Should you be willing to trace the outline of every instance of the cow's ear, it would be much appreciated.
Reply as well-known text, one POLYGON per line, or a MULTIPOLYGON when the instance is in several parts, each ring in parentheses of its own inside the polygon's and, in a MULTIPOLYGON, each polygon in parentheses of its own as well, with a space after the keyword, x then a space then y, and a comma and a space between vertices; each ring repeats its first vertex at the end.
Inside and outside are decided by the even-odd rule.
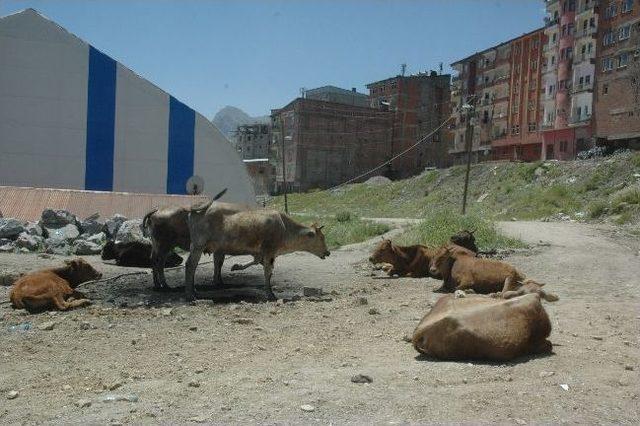
POLYGON ((324 225, 317 227, 317 229, 315 230, 320 231, 324 228, 324 225))

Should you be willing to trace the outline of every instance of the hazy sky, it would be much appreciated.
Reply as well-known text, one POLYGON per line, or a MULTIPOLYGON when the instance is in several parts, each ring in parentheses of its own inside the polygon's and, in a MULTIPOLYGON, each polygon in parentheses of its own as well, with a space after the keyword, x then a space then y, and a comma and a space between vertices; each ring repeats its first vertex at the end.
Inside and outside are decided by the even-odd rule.
POLYGON ((543 0, 537 0, 262 0, 0 0, 0 16, 30 7, 34 8, 210 118, 224 105, 238 106, 252 115, 268 114, 271 108, 281 107, 297 96, 301 87, 312 88, 329 84, 347 88, 355 87, 366 94, 365 84, 399 74, 401 63, 406 63, 408 74, 437 68, 441 61, 448 70, 448 64, 477 51, 535 29, 543 24, 543 0))

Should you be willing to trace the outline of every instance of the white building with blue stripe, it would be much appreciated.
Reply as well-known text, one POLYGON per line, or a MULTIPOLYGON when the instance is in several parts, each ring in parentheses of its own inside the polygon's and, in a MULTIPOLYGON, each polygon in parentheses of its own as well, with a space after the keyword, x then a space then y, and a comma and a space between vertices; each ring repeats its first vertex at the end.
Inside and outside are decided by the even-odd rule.
POLYGON ((255 199, 250 179, 238 154, 217 128, 203 116, 108 56, 32 9, 0 18, 0 185, 60 188, 164 194, 186 194, 188 181, 195 175, 204 194, 215 194, 225 187, 229 189, 224 200, 253 204, 255 199))

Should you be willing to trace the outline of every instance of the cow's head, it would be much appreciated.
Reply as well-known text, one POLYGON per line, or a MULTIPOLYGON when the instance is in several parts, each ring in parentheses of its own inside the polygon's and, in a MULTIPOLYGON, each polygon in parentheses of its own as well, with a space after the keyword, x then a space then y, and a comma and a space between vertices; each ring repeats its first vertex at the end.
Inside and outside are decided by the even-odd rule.
POLYGON ((478 252, 478 248, 477 248, 474 234, 475 230, 462 230, 450 237, 451 244, 452 243, 462 247, 466 248, 476 253, 478 252))
POLYGON ((430 275, 435 278, 441 278, 448 275, 450 271, 451 265, 452 255, 451 248, 447 246, 443 246, 437 251, 431 260, 430 265, 430 275))
POLYGON ((369 259, 370 262, 374 264, 385 263, 394 264, 397 256, 396 255, 393 248, 393 243, 389 240, 383 238, 381 242, 378 243, 369 259))
POLYGON ((304 234, 302 238, 303 244, 302 250, 309 252, 323 259, 331 254, 326 246, 325 237, 322 232, 323 226, 318 226, 317 224, 313 224, 308 228, 303 231, 303 235, 304 234))
POLYGON ((102 277, 102 273, 93 268, 88 262, 81 258, 77 258, 65 261, 66 278, 72 287, 74 287, 83 282, 99 279, 102 277))

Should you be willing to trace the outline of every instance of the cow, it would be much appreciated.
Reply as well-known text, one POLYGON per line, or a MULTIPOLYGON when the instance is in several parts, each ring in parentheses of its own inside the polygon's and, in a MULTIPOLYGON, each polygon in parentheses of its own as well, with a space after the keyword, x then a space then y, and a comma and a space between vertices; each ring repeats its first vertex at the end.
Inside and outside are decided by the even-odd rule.
POLYGON ((441 297, 430 311, 422 319, 413 334, 412 342, 415 349, 422 354, 441 359, 452 360, 466 360, 471 359, 505 361, 526 355, 550 353, 553 346, 547 339, 551 331, 551 324, 548 316, 541 303, 540 298, 537 294, 528 294, 510 299, 497 299, 481 295, 467 295, 458 298, 451 294, 441 297))
POLYGON ((330 255, 321 226, 313 225, 309 227, 296 222, 286 214, 273 210, 246 210, 230 214, 227 203, 211 203, 205 206, 192 208, 189 214, 189 224, 191 239, 190 254, 186 263, 185 280, 186 300, 195 299, 194 278, 196 267, 203 252, 208 251, 214 254, 214 284, 223 285, 221 270, 225 255, 254 255, 254 262, 262 263, 264 272, 265 290, 268 299, 272 300, 276 299, 271 286, 271 279, 275 258, 280 255, 298 251, 306 251, 323 259, 330 255))
POLYGON ((391 240, 384 239, 377 245, 369 259, 370 263, 377 264, 383 263, 391 265, 385 270, 389 276, 411 277, 415 278, 430 277, 429 268, 431 259, 435 253, 435 250, 424 245, 404 246, 395 245, 391 240))
POLYGON ((442 287, 435 291, 452 292, 458 289, 462 290, 473 289, 476 293, 485 294, 515 290, 521 285, 525 278, 516 268, 504 262, 490 259, 478 258, 470 254, 469 250, 453 245, 445 245, 438 250, 430 265, 430 273, 435 276, 441 276, 443 280, 442 287))
POLYGON ((102 278, 102 274, 81 258, 66 260, 64 266, 34 272, 23 276, 15 282, 10 293, 10 300, 13 307, 17 309, 26 309, 30 312, 37 312, 49 309, 65 310, 86 305, 92 303, 82 294, 74 289, 81 283, 102 278))
POLYGON ((478 253, 478 248, 477 248, 474 234, 475 230, 471 231, 467 230, 461 230, 455 234, 450 237, 450 242, 455 245, 465 248, 475 253, 478 253))
MULTIPOLYGON (((169 289, 164 273, 164 269, 167 265, 168 257, 173 254, 173 249, 178 247, 186 251, 190 249, 190 237, 188 221, 189 208, 178 206, 170 206, 172 207, 158 208, 154 209, 147 213, 143 218, 142 227, 144 235, 149 237, 152 243, 151 258, 154 288, 158 290, 163 289, 169 289)), ((212 201, 218 200, 226 193, 227 187, 213 197, 212 201)), ((239 211, 247 208, 238 204, 232 209, 231 208, 232 204, 228 204, 230 209, 234 211, 239 211)))
MULTIPOLYGON (((145 241, 119 242, 110 240, 105 243, 101 253, 102 260, 111 260, 115 259, 116 265, 126 267, 132 267, 149 268, 153 266, 152 257, 152 244, 145 241)), ((166 266, 171 267, 179 266, 183 261, 182 257, 171 251, 166 260, 166 266)))
POLYGON ((554 294, 545 292, 542 288, 544 285, 544 283, 539 283, 533 280, 529 279, 525 279, 520 286, 516 289, 503 292, 499 292, 491 294, 492 297, 496 297, 506 299, 512 298, 526 294, 535 293, 539 295, 543 299, 549 302, 554 302, 559 300, 558 296, 554 294))

